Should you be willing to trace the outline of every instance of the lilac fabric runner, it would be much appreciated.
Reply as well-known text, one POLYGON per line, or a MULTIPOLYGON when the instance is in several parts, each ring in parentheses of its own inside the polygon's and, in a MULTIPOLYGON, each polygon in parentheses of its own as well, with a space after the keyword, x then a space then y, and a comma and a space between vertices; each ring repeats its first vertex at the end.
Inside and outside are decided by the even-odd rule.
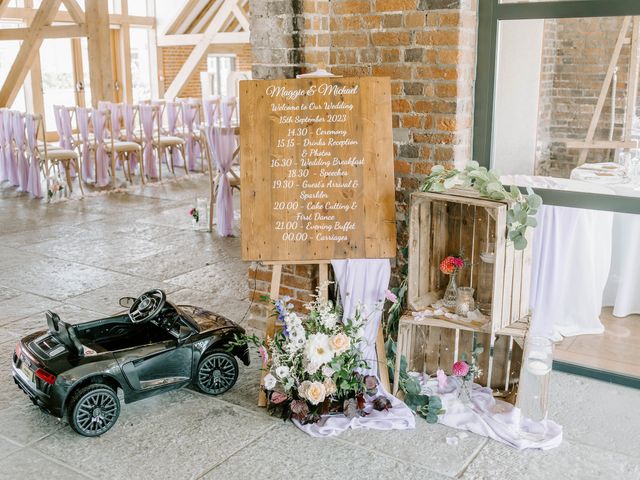
MULTIPOLYGON (((178 110, 178 104, 174 102, 167 102, 166 106, 167 116, 168 130, 168 134, 172 136, 176 136, 178 132, 177 133, 178 110)), ((180 153, 178 149, 174 147, 171 148, 172 164, 175 166, 182 166, 184 161, 181 157, 180 153)))
MULTIPOLYGON (((127 104, 122 104, 122 115, 124 124, 126 139, 127 141, 134 142, 136 141, 135 134, 135 110, 133 105, 127 104)), ((139 160, 138 154, 133 152, 129 152, 128 157, 130 170, 134 171, 136 165, 139 160)))

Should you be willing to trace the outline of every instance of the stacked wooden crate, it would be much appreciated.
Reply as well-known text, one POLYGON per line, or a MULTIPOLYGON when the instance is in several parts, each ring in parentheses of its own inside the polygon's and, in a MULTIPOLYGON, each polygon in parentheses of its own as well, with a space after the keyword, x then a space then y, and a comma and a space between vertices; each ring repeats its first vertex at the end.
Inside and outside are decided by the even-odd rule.
POLYGON ((445 193, 413 193, 410 213, 408 303, 409 311, 400 320, 396 374, 398 374, 400 357, 404 355, 409 363, 409 369, 433 374, 438 367, 450 373, 452 364, 466 355, 468 362, 475 347, 481 345, 485 351, 479 356, 479 365, 483 373, 477 381, 509 393, 517 381, 524 337, 528 331, 531 258, 530 240, 526 250, 516 250, 507 235, 507 203, 480 198, 474 190, 453 189, 445 193), (417 313, 425 310, 442 298, 450 277, 439 270, 440 261, 446 256, 462 254, 468 266, 458 272, 458 285, 478 288, 481 246, 482 241, 495 243, 492 281, 483 287, 491 289, 491 314, 471 321, 451 316, 452 311, 442 308, 448 315, 423 316, 417 313))

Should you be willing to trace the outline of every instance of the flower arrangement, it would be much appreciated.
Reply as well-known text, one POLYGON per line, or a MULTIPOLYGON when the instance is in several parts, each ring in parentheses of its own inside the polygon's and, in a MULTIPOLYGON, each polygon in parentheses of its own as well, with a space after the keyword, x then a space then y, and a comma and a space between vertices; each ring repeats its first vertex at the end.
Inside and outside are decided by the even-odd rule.
POLYGON ((64 191, 64 187, 58 182, 54 182, 50 187, 47 192, 47 196, 48 202, 51 202, 52 198, 57 194, 59 195, 64 191))
POLYGON ((193 207, 189 210, 189 214, 196 223, 198 223, 200 217, 198 209, 194 207, 193 207))
POLYGON ((500 181, 498 171, 479 166, 478 162, 470 161, 463 170, 447 169, 441 165, 435 165, 421 187, 422 191, 441 192, 459 185, 475 189, 481 197, 500 201, 507 200, 511 204, 507 213, 507 222, 508 238, 512 241, 516 250, 524 250, 528 244, 525 236, 527 228, 534 228, 538 225, 535 216, 538 209, 542 204, 542 199, 531 188, 527 187, 527 195, 523 195, 519 188, 513 185, 507 191, 500 181))
MULTIPOLYGON (((264 388, 267 392, 270 411, 285 418, 292 418, 306 424, 318 421, 323 413, 341 412, 350 417, 364 415, 364 395, 375 395, 377 391, 377 379, 365 376, 357 371, 368 367, 357 344, 363 341, 365 321, 362 308, 358 308, 352 318, 342 323, 340 310, 329 301, 318 299, 307 305, 309 312, 305 319, 293 311, 293 306, 288 296, 274 302, 275 312, 284 329, 269 340, 264 341, 254 335, 241 338, 235 341, 254 345, 260 354, 265 368, 268 372, 264 378, 264 388)), ((374 408, 382 410, 391 406, 380 397, 373 400, 374 408)))
POLYGON ((465 267, 465 260, 460 256, 446 256, 440 263, 440 268, 441 272, 447 275, 450 275, 465 267))

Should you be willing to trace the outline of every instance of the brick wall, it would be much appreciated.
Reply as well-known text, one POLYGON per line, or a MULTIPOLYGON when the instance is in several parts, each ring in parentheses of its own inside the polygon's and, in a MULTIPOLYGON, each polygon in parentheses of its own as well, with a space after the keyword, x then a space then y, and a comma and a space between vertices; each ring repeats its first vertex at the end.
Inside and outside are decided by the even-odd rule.
MULTIPOLYGON (((167 89, 188 57, 194 46, 174 46, 161 48, 162 58, 162 76, 163 90, 167 89)), ((253 62, 251 46, 248 44, 241 44, 239 45, 216 45, 210 47, 208 53, 231 54, 236 54, 236 70, 251 70, 253 62)), ((200 73, 207 70, 207 61, 205 56, 180 92, 179 96, 184 97, 201 97, 200 77, 200 73)))
MULTIPOLYGON (((463 164, 471 158, 471 148, 476 30, 476 0, 311 0, 303 1, 253 0, 251 4, 251 40, 255 61, 253 69, 254 78, 292 78, 298 73, 315 69, 322 62, 335 74, 359 76, 387 76, 392 78, 392 97, 398 238, 399 249, 395 269, 395 280, 406 261, 401 254, 408 241, 407 212, 410 193, 418 189, 421 181, 434 164, 463 164)), ((295 278, 284 278, 282 291, 295 298, 308 296, 307 287, 314 288, 316 282, 314 270, 310 270, 295 278), (308 272, 310 283, 302 285, 300 281, 308 272)), ((270 270, 255 263, 249 269, 249 287, 252 292, 256 281, 257 292, 255 299, 269 290, 270 270)), ((264 305, 253 304, 251 324, 260 329, 266 312, 264 305)))
MULTIPOLYGON (((622 17, 608 17, 604 18, 556 19, 545 21, 540 99, 536 174, 568 177, 577 164, 580 150, 566 148, 565 144, 558 140, 568 138, 585 140, 586 135, 622 23, 622 17)), ((614 141, 621 138, 627 98, 627 79, 630 56, 630 43, 623 46, 617 65, 618 71, 616 106, 615 104, 614 141)), ((611 122, 611 91, 609 90, 594 138, 602 140, 608 139, 611 122)), ((614 153, 610 150, 590 150, 587 158, 589 162, 608 161, 614 153)), ((630 38, 631 27, 627 34, 630 38)))

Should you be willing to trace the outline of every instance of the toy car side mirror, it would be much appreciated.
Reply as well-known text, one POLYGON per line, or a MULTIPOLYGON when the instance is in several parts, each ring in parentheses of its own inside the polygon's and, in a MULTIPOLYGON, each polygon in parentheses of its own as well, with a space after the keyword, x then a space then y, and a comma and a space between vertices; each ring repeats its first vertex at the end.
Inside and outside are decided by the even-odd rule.
POLYGON ((121 307, 129 309, 134 304, 136 299, 132 297, 123 297, 119 299, 119 304, 121 307))
POLYGON ((178 341, 179 343, 183 343, 187 338, 191 336, 192 332, 192 330, 188 327, 184 325, 181 325, 179 331, 178 341))

